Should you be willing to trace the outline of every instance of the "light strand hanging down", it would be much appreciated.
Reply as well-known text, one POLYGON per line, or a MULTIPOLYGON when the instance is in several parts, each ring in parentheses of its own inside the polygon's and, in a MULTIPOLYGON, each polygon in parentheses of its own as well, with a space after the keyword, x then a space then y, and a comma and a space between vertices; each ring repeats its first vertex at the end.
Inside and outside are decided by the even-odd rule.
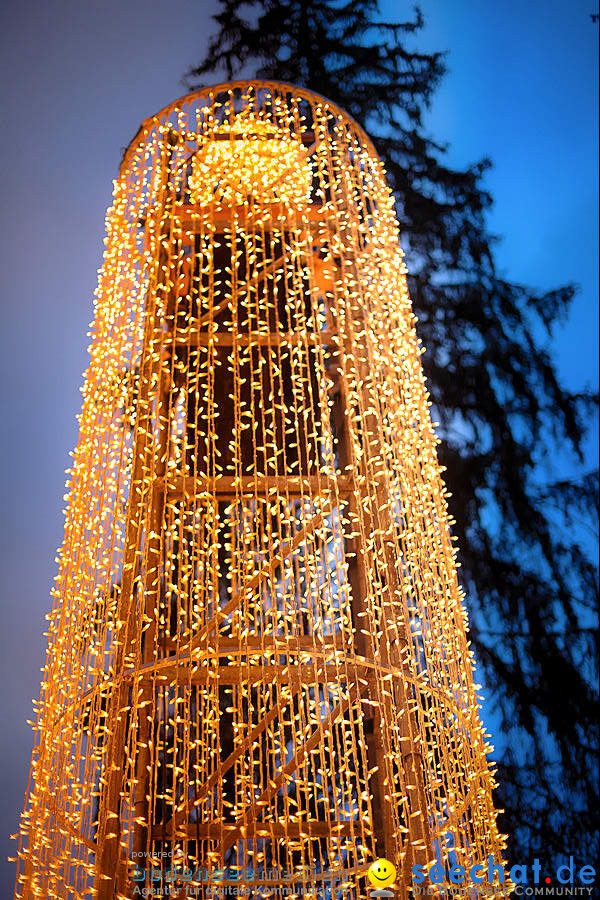
POLYGON ((20 832, 16 898, 115 898, 208 896, 231 882, 248 897, 286 891, 288 896, 367 897, 366 869, 379 856, 397 866, 396 896, 410 897, 413 866, 501 863, 505 839, 496 828, 488 740, 482 725, 448 516, 393 203, 381 163, 365 133, 340 109, 315 93, 272 82, 237 82, 192 93, 143 123, 124 158, 110 208, 77 444, 69 477, 65 535, 56 582, 28 794, 20 832))

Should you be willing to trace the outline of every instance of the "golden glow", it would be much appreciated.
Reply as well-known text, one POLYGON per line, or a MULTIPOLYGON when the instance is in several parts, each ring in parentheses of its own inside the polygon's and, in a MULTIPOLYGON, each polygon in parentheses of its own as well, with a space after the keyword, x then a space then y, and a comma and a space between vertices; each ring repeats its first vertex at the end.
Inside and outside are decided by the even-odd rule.
MULTIPOLYGON (((244 82, 191 94, 144 123, 124 158, 107 221, 106 249, 99 280, 78 440, 69 476, 64 545, 60 553, 28 795, 21 825, 16 898, 132 898, 137 868, 149 874, 236 866, 255 897, 265 892, 248 875, 248 868, 295 872, 295 895, 319 895, 324 877, 338 877, 342 897, 368 896, 367 869, 378 856, 394 862, 398 896, 408 896, 412 866, 448 858, 467 869, 491 855, 501 863, 504 840, 496 828, 487 734, 483 731, 441 475, 393 204, 380 161, 367 137, 341 110, 317 95, 284 85, 244 82)), ((199 885, 177 879, 178 897, 199 885)))
POLYGON ((234 126, 216 126, 192 157, 192 172, 189 182, 191 202, 202 206, 214 203, 229 205, 241 204, 251 196, 256 203, 265 203, 277 200, 296 205, 309 202, 312 182, 312 173, 300 138, 288 133, 276 133, 269 122, 250 116, 241 120, 236 119, 234 126))

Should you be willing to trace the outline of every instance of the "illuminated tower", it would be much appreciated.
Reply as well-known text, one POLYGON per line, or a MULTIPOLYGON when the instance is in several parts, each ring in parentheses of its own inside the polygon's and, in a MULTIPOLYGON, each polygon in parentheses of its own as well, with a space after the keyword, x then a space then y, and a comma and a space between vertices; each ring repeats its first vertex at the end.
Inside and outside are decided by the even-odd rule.
POLYGON ((365 871, 377 855, 398 866, 397 895, 408 896, 412 867, 442 860, 467 866, 503 853, 491 798, 492 784, 447 513, 392 200, 381 163, 366 135, 345 113, 318 95, 283 84, 244 81, 192 93, 144 122, 125 154, 108 218, 78 442, 74 456, 28 797, 22 822, 16 897, 128 899, 153 884, 156 896, 206 896, 225 876, 258 897, 262 878, 286 880, 297 894, 325 896, 327 882, 341 885, 339 896, 367 896, 365 871))

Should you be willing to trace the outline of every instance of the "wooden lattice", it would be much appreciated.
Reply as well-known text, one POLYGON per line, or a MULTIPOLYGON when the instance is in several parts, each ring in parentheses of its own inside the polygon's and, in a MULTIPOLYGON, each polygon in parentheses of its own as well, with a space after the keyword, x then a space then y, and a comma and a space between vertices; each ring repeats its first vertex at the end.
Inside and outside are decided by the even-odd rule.
POLYGON ((154 895, 205 896, 224 877, 248 895, 260 896, 267 876, 299 895, 366 897, 365 869, 379 855, 398 866, 397 895, 408 896, 413 865, 500 862, 504 843, 496 828, 486 736, 482 728, 453 547, 393 204, 380 161, 365 133, 343 112, 318 95, 281 84, 248 82, 212 87, 184 98, 144 123, 125 154, 108 218, 78 442, 70 475, 65 535, 56 582, 28 796, 21 826, 17 898, 132 898, 153 884, 154 895))

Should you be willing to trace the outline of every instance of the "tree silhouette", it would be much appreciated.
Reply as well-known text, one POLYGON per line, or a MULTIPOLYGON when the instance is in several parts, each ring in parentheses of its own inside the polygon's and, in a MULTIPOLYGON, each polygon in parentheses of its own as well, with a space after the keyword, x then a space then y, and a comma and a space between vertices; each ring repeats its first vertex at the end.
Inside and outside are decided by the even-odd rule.
POLYGON ((582 464, 587 412, 596 401, 588 392, 570 393, 560 385, 548 345, 575 292, 569 285, 544 293, 504 279, 497 272, 485 216, 492 200, 481 183, 490 160, 483 160, 460 172, 444 163, 444 148, 425 133, 422 113, 444 73, 443 55, 409 51, 405 42, 424 25, 419 12, 405 22, 380 22, 377 0, 220 0, 216 30, 203 61, 185 76, 190 89, 220 76, 255 76, 294 83, 319 92, 345 109, 367 130, 384 161, 395 196, 410 275, 411 296, 426 352, 423 361, 442 443, 439 452, 446 474, 471 618, 471 634, 481 674, 500 721, 499 803, 506 811, 502 825, 511 836, 514 858, 542 850, 545 857, 568 851, 582 858, 593 854, 595 813, 597 807, 595 653, 596 572, 577 519, 594 515, 598 475, 586 474, 578 480, 545 477, 551 461, 558 460, 570 470, 569 454, 582 464))

